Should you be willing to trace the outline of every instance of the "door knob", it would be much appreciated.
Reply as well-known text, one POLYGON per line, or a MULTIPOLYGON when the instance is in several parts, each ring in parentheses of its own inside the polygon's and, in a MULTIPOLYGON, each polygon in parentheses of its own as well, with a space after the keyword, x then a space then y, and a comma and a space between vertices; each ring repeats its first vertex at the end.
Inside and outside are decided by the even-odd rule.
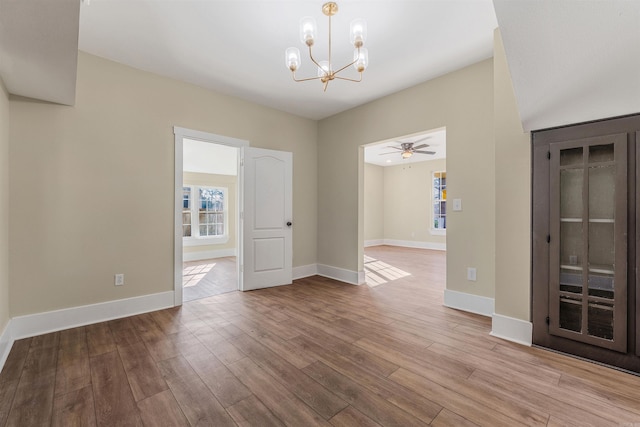
POLYGON ((289 227, 293 226, 292 225, 292 222, 290 221, 289 221, 285 224, 289 227))

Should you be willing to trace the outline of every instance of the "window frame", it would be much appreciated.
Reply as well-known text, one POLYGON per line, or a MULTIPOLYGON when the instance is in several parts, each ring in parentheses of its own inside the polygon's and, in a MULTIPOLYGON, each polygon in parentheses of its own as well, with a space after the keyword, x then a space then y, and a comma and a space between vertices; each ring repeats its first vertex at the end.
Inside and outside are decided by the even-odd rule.
MULTIPOLYGON (((436 175, 440 173, 439 179, 443 179, 442 178, 443 173, 446 180, 446 170, 437 170, 431 172, 431 205, 430 203, 431 216, 430 231, 432 235, 446 235, 447 224, 447 218, 448 216, 446 212, 447 199, 446 194, 444 199, 440 198, 436 198, 436 191, 434 190, 435 184, 436 175), (436 216, 444 216, 445 220, 445 228, 436 228, 434 225, 436 216), (440 203, 445 202, 445 213, 436 215, 435 210, 435 204, 439 202, 440 203)), ((440 181, 439 187, 440 195, 443 189, 442 181, 440 181)), ((444 191, 446 191, 446 182, 444 185, 444 191)))
MULTIPOLYGON (((227 187, 208 185, 183 184, 183 188, 191 188, 190 204, 191 220, 191 236, 183 236, 183 243, 184 247, 223 244, 229 242, 229 206, 228 189, 227 187), (222 235, 214 236, 200 236, 199 208, 200 204, 200 189, 219 191, 223 193, 223 211, 222 209, 224 232, 222 235)), ((183 207, 183 214, 186 210, 183 207)))

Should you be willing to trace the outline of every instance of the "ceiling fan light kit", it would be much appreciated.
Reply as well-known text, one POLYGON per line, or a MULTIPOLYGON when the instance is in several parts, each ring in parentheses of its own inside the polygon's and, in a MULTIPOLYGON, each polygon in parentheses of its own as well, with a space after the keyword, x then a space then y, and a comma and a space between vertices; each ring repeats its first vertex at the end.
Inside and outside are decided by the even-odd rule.
POLYGON ((287 67, 292 73, 293 80, 299 82, 313 80, 319 80, 323 83, 325 92, 330 81, 337 79, 358 82, 362 81, 362 74, 368 65, 368 50, 363 47, 367 34, 367 25, 363 19, 354 19, 350 25, 350 40, 354 47, 353 61, 340 68, 334 70, 332 59, 331 17, 338 12, 338 5, 334 2, 327 2, 322 7, 323 14, 327 16, 329 21, 328 60, 317 61, 314 57, 312 50, 317 34, 317 26, 314 17, 303 17, 300 21, 300 38, 302 43, 307 46, 310 59, 317 67, 317 73, 316 77, 296 78, 296 72, 301 66, 301 57, 300 50, 295 47, 288 47, 285 52, 285 62, 287 67), (352 65, 359 74, 359 78, 355 79, 337 75, 352 65))

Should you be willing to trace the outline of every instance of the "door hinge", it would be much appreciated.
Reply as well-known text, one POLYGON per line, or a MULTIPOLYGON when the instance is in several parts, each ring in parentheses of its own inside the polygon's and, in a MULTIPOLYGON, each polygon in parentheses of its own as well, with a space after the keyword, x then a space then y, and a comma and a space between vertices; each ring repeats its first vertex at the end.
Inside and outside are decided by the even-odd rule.
POLYGON ((241 167, 244 166, 244 158, 243 156, 240 160, 240 165, 241 167))
POLYGON ((551 239, 550 235, 547 235, 546 240, 547 243, 550 243, 551 239))
POLYGON ((549 325, 550 323, 550 318, 548 315, 545 320, 546 324, 549 325))
POLYGON ((551 154, 549 150, 547 153, 547 159, 550 159, 551 158, 551 154))

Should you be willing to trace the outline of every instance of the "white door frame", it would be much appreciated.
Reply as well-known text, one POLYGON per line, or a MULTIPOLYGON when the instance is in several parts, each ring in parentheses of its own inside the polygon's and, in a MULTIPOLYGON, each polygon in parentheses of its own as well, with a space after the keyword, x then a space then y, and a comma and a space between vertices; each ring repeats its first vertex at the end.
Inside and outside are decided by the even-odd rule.
MULTIPOLYGON (((174 306, 182 305, 183 301, 183 256, 182 225, 182 208, 183 166, 183 139, 190 139, 230 146, 235 147, 239 150, 242 147, 247 147, 250 145, 249 141, 213 134, 185 128, 174 126, 175 145, 174 186, 175 187, 174 196, 174 306)), ((241 224, 239 218, 240 212, 238 204, 243 195, 242 185, 237 185, 236 210, 236 224, 237 222, 236 232, 237 252, 241 254, 242 246, 242 242, 239 236, 239 231, 241 224)), ((238 163, 241 156, 237 155, 238 163)), ((238 262, 236 268, 239 269, 238 262)))

